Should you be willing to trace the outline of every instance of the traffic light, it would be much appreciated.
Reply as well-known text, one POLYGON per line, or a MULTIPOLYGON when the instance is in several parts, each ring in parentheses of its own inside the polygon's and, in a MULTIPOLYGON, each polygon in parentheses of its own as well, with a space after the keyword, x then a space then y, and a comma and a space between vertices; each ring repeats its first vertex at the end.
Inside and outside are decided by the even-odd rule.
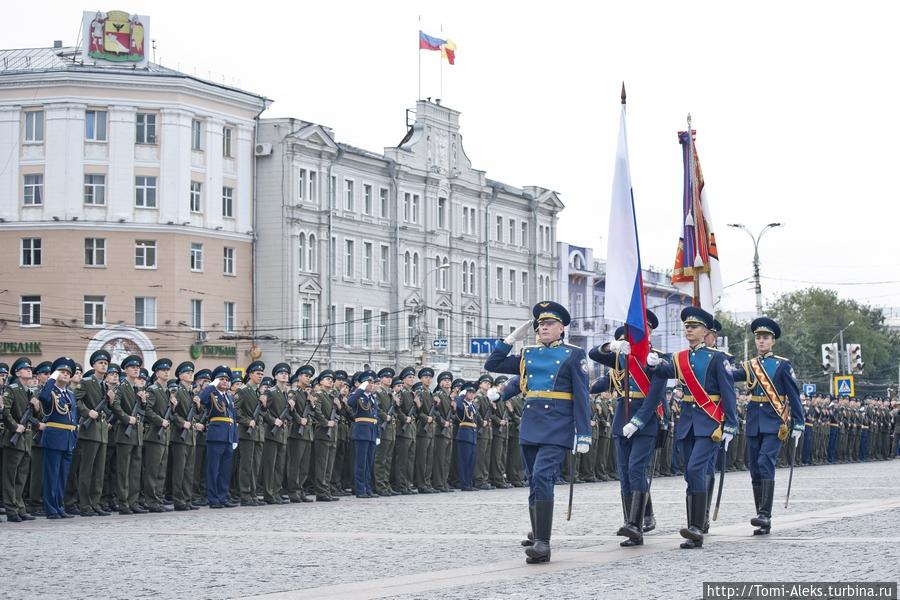
POLYGON ((821 345, 822 359, 822 367, 824 372, 826 373, 839 371, 838 355, 838 343, 829 343, 821 345))
POLYGON ((847 344, 846 347, 850 372, 854 374, 861 374, 864 368, 864 364, 861 355, 861 344, 847 344))

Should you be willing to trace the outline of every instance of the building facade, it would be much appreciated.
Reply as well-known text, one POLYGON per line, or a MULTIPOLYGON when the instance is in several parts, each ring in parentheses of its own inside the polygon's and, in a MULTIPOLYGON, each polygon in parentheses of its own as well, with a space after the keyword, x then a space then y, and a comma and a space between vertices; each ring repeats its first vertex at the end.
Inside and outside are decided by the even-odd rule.
POLYGON ((255 317, 263 356, 283 357, 295 366, 310 360, 316 365, 355 371, 367 363, 373 366, 423 364, 449 368, 468 377, 480 372, 490 340, 504 337, 530 315, 530 306, 554 292, 558 266, 555 238, 557 216, 563 205, 554 191, 536 187, 517 188, 487 178, 484 171, 475 170, 463 151, 458 112, 433 101, 419 101, 402 142, 378 154, 338 142, 331 128, 295 119, 261 119, 258 149, 257 261, 255 317))
POLYGON ((163 355, 178 361, 193 358, 199 365, 226 364, 243 367, 252 353, 254 141, 256 119, 269 103, 262 96, 208 82, 153 64, 142 66, 86 60, 79 49, 58 47, 0 51, 0 243, 5 250, 0 256, 0 352, 46 360, 67 354, 84 363, 94 350, 105 346, 117 361, 129 353, 142 354, 146 364, 163 355))

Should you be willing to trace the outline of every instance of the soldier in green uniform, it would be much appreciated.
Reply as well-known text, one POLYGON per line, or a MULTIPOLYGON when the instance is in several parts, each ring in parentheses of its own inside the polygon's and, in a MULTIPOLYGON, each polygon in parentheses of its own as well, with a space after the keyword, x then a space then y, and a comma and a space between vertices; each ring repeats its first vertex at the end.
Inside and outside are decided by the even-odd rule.
POLYGON ((431 389, 431 383, 435 372, 429 367, 423 367, 418 371, 418 376, 421 387, 416 393, 416 400, 418 415, 416 426, 416 447, 414 473, 414 484, 420 494, 426 494, 438 492, 432 485, 432 474, 434 455, 435 415, 437 411, 431 389))
POLYGON ((599 440, 599 422, 598 418, 600 401, 598 396, 592 396, 590 406, 591 445, 589 450, 586 454, 577 456, 576 461, 578 465, 578 478, 582 481, 588 483, 593 483, 598 481, 595 470, 596 464, 597 447, 599 440))
POLYGON ((396 495, 390 484, 396 434, 396 425, 397 409, 393 399, 391 383, 395 375, 394 369, 388 367, 382 369, 377 373, 378 383, 374 393, 378 404, 380 435, 381 443, 376 446, 374 471, 375 487, 375 493, 381 496, 391 496, 396 495))
POLYGON ((433 393, 433 399, 435 403, 435 423, 432 479, 431 483, 434 489, 440 492, 451 492, 448 481, 453 438, 453 430, 455 406, 451 398, 452 373, 444 371, 437 376, 437 385, 433 393))
POLYGON ((29 387, 32 379, 32 366, 29 358, 23 357, 15 361, 11 369, 12 374, 16 379, 4 389, 2 400, 4 407, 0 414, 5 425, 2 437, 3 467, 2 476, 3 498, 8 522, 28 521, 36 518, 27 512, 23 496, 30 468, 32 437, 32 427, 30 423, 20 424, 29 409, 35 418, 40 419, 42 412, 40 402, 29 387))
POLYGON ((314 424, 316 409, 313 399, 308 393, 311 378, 315 373, 315 369, 310 365, 303 365, 297 369, 293 377, 296 383, 294 392, 295 409, 293 415, 293 420, 288 431, 286 467, 288 496, 291 503, 304 502, 313 502, 314 500, 305 494, 303 488, 309 476, 311 452, 315 431, 314 424))
POLYGON ((174 371, 178 383, 175 394, 176 402, 172 417, 173 424, 170 442, 172 495, 175 511, 186 511, 198 508, 191 503, 193 483, 196 437, 195 423, 198 419, 199 399, 195 402, 191 387, 194 373, 194 366, 192 362, 186 361, 179 364, 174 371))
POLYGON ((114 438, 116 445, 117 496, 120 515, 129 515, 135 513, 146 513, 147 511, 139 506, 138 499, 140 490, 143 440, 143 427, 140 416, 146 401, 146 393, 140 380, 142 359, 132 354, 122 361, 121 365, 127 379, 117 389, 111 409, 116 418, 114 438))
POLYGON ((416 420, 418 413, 412 388, 415 376, 415 370, 411 367, 407 367, 400 371, 399 377, 401 384, 398 394, 400 403, 397 409, 399 420, 396 436, 394 463, 395 461, 396 484, 395 488, 400 494, 407 495, 418 492, 412 488, 413 467, 415 459, 416 433, 416 420))
POLYGON ((155 381, 147 387, 147 399, 145 409, 143 440, 144 438, 142 485, 145 507, 152 513, 170 512, 169 508, 164 505, 163 491, 168 450, 169 432, 171 421, 171 411, 177 403, 175 396, 176 388, 168 389, 169 376, 172 365, 171 360, 164 358, 156 361, 151 368, 155 376, 155 381))
POLYGON ((119 365, 111 362, 108 367, 105 380, 108 392, 112 394, 112 399, 108 404, 109 412, 107 430, 107 440, 105 464, 100 501, 100 509, 110 513, 119 509, 115 497, 117 485, 116 454, 116 447, 114 435, 116 416, 112 413, 111 406, 120 382, 121 369, 119 365))
MULTIPOLYGON (((451 455, 448 479, 448 484, 451 489, 460 489, 460 484, 457 467, 458 452, 456 448, 457 440, 457 435, 459 427, 459 420, 454 412, 453 438, 454 450, 451 455)), ((455 401, 462 392, 462 389, 465 384, 464 380, 457 378, 452 381, 450 387, 451 387, 450 394, 451 399, 455 401)))
POLYGON ((264 415, 265 427, 265 440, 262 461, 264 500, 267 504, 283 504, 280 491, 284 477, 287 431, 294 419, 293 412, 295 408, 295 392, 288 389, 288 380, 291 374, 290 364, 282 362, 275 365, 272 372, 275 383, 274 387, 266 391, 268 399, 264 415))
POLYGON ((608 391, 600 394, 595 405, 597 410, 594 418, 597 422, 598 438, 597 446, 594 459, 594 473, 598 481, 605 482, 610 480, 610 476, 608 470, 608 455, 610 451, 611 439, 611 429, 612 417, 608 391))
MULTIPOLYGON (((208 411, 201 406, 198 410, 199 418, 195 426, 196 435, 195 439, 194 482, 192 505, 199 506, 208 505, 208 500, 206 480, 206 425, 208 421, 208 411)), ((195 372, 192 393, 195 397, 199 397, 199 393, 210 384, 212 377, 210 369, 201 369, 195 372)))
POLYGON ((247 368, 248 383, 240 387, 234 397, 235 411, 239 441, 239 480, 240 500, 242 506, 258 506, 257 487, 265 435, 263 417, 266 407, 267 397, 259 395, 259 387, 265 371, 265 364, 261 361, 253 361, 247 368))
POLYGON ((478 389, 474 398, 474 403, 482 419, 477 431, 476 450, 477 454, 475 470, 474 487, 481 490, 489 490, 494 488, 490 483, 490 465, 492 434, 492 419, 493 415, 492 404, 487 395, 488 390, 493 387, 493 378, 488 374, 483 374, 478 380, 478 389))
POLYGON ((500 374, 493 382, 495 387, 491 387, 487 392, 491 405, 492 418, 491 423, 491 442, 489 476, 492 487, 504 489, 513 487, 507 480, 506 467, 506 458, 508 451, 508 433, 509 425, 508 408, 505 401, 501 402, 498 388, 508 381, 508 377, 500 374))
MULTIPOLYGON (((31 447, 30 471, 28 482, 28 492, 26 500, 28 511, 35 516, 46 516, 43 506, 43 452, 40 441, 41 434, 36 433, 45 430, 46 426, 42 421, 37 424, 31 447)), ((33 387, 32 393, 36 396, 50 377, 52 363, 48 361, 43 361, 33 368, 33 376, 37 380, 33 387)))
POLYGON ((525 398, 523 394, 518 393, 507 401, 509 423, 508 430, 508 445, 506 471, 508 482, 515 487, 523 487, 527 486, 521 455, 519 440, 519 428, 523 414, 525 398))
POLYGON ((337 410, 332 392, 334 385, 334 373, 330 370, 323 370, 319 376, 319 384, 321 389, 315 393, 317 410, 314 417, 316 422, 314 440, 314 484, 316 496, 316 501, 324 502, 340 500, 331 493, 331 479, 336 449, 336 416, 337 410))
POLYGON ((352 470, 351 465, 353 453, 350 438, 350 418, 346 404, 346 400, 349 394, 349 376, 347 372, 342 370, 334 370, 334 385, 332 389, 332 394, 336 409, 336 424, 335 428, 336 440, 334 461, 331 478, 331 497, 340 497, 350 495, 348 490, 352 488, 352 470))
POLYGON ((80 462, 76 484, 78 503, 77 512, 83 516, 108 516, 112 514, 101 507, 101 499, 109 435, 108 417, 111 413, 111 405, 115 397, 115 392, 107 385, 106 378, 111 356, 104 350, 97 350, 90 356, 90 363, 93 369, 92 376, 83 378, 75 387, 75 395, 80 421, 76 449, 80 449, 80 462))

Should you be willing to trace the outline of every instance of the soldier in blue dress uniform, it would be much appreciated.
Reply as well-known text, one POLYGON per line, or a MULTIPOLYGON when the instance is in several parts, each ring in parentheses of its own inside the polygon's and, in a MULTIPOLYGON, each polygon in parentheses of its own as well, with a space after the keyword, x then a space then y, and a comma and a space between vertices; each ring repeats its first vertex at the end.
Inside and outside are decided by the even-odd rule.
POLYGON ((74 392, 68 389, 69 382, 76 369, 75 363, 71 358, 61 357, 54 361, 51 368, 52 374, 43 387, 39 395, 46 425, 42 439, 43 455, 43 472, 44 509, 48 519, 71 518, 64 510, 64 489, 77 437, 76 430, 78 418, 74 392))
POLYGON ((355 374, 352 382, 358 386, 347 398, 347 404, 353 416, 353 421, 351 429, 351 440, 354 445, 354 485, 357 498, 372 498, 377 497, 373 490, 373 476, 375 452, 376 445, 380 443, 378 421, 378 403, 374 394, 376 373, 370 370, 366 370, 355 374))
POLYGON ((791 364, 788 359, 774 355, 772 351, 775 342, 781 335, 780 326, 772 319, 761 317, 751 322, 750 328, 754 335, 758 356, 736 366, 732 371, 735 381, 747 384, 752 399, 747 408, 746 427, 749 467, 757 516, 750 520, 755 527, 754 535, 769 534, 771 525, 776 461, 790 430, 789 421, 793 421, 791 444, 796 444, 805 427, 805 414, 800 398, 800 389, 791 364))
POLYGON ((707 498, 707 479, 710 463, 722 440, 727 448, 737 429, 736 398, 727 355, 705 345, 704 338, 714 326, 714 317, 700 308, 691 306, 681 311, 685 336, 691 348, 671 354, 671 359, 661 361, 653 370, 652 388, 664 388, 668 379, 675 378, 686 388, 681 403, 681 415, 676 427, 675 438, 682 445, 685 457, 685 477, 687 484, 686 502, 689 525, 679 532, 687 540, 680 545, 684 549, 702 548, 707 498))
POLYGON ((588 452, 591 442, 590 409, 588 394, 588 364, 584 349, 563 343, 564 328, 571 320, 568 311, 556 302, 547 301, 536 304, 532 311, 534 319, 538 321, 538 344, 525 347, 520 355, 508 356, 514 344, 532 335, 534 322, 530 318, 498 345, 484 365, 487 371, 520 375, 520 386, 526 397, 519 433, 519 440, 524 464, 529 476, 529 508, 533 521, 534 544, 526 548, 527 564, 549 562, 553 512, 554 484, 556 473, 567 451, 588 452))
POLYGON ((455 443, 457 455, 457 467, 461 491, 475 491, 473 484, 474 471, 476 458, 477 430, 481 417, 474 402, 474 395, 477 385, 473 382, 465 382, 462 386, 462 392, 455 402, 455 409, 459 426, 456 434, 455 443))
POLYGON ((233 451, 237 446, 237 432, 235 424, 235 416, 234 401, 230 391, 232 372, 226 365, 220 365, 212 371, 213 384, 207 386, 200 391, 199 395, 202 406, 208 411, 208 424, 206 430, 206 457, 207 491, 210 508, 230 508, 238 505, 230 501, 228 496, 230 481, 233 451))

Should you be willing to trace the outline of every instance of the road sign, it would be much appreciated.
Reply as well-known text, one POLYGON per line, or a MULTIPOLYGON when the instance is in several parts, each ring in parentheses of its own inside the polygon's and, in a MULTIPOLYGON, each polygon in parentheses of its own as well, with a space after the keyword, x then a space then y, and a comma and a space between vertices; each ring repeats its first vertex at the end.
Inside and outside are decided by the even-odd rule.
POLYGON ((809 396, 816 393, 817 385, 811 383, 803 384, 803 391, 804 395, 809 396))
POLYGON ((441 338, 437 339, 434 339, 432 343, 433 348, 447 348, 448 346, 448 340, 445 338, 441 338))
POLYGON ((855 392, 854 377, 851 375, 834 376, 834 388, 838 397, 855 397, 855 392))
POLYGON ((497 338, 470 338, 470 354, 485 354, 493 352, 495 345, 501 341, 497 338))

